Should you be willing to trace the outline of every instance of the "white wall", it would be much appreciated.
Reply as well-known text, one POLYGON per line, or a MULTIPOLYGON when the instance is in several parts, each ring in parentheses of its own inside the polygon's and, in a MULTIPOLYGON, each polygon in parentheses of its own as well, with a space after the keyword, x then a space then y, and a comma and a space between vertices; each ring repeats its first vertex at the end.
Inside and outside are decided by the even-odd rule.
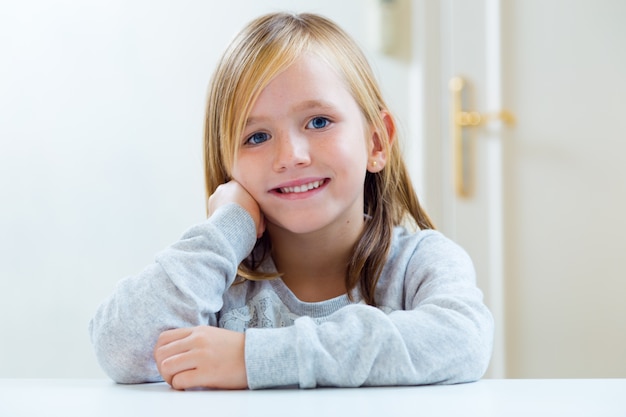
POLYGON ((272 10, 317 11, 334 19, 362 42, 381 78, 383 88, 406 134, 408 114, 408 63, 376 53, 367 41, 370 30, 368 3, 362 0, 202 1, 151 1, 145 0, 73 1, 28 0, 0 3, 0 377, 103 377, 94 358, 87 332, 88 321, 101 300, 111 293, 117 280, 135 273, 151 262, 155 253, 177 239, 187 227, 205 218, 201 149, 205 90, 216 60, 232 36, 251 18, 272 10))

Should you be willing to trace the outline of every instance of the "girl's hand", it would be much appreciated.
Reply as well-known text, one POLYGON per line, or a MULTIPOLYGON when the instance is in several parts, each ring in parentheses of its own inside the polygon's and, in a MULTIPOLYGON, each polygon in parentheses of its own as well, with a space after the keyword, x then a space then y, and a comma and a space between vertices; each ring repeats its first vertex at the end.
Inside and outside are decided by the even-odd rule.
POLYGON ((179 390, 197 387, 229 389, 247 389, 247 383, 244 353, 245 334, 210 326, 199 326, 191 328, 183 328, 164 331, 160 336, 155 347, 154 356, 159 371, 164 380, 174 388, 179 390))
POLYGON ((234 180, 232 180, 227 183, 218 186, 214 193, 209 198, 209 216, 213 214, 218 208, 229 203, 237 203, 247 211, 252 217, 255 223, 257 232, 257 238, 261 237, 265 229, 265 219, 258 204, 244 187, 234 180))

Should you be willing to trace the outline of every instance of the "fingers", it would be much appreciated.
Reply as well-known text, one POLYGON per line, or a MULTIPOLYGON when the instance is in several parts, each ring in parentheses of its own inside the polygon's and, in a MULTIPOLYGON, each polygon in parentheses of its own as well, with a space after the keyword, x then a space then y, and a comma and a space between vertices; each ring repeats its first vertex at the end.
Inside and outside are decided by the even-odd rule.
POLYGON ((241 184, 234 180, 232 180, 227 183, 221 184, 209 198, 209 214, 213 213, 220 207, 229 203, 237 203, 247 210, 255 211, 258 207, 255 200, 241 184))
POLYGON ((191 333, 191 329, 185 328, 168 330, 161 333, 155 346, 153 354, 158 365, 165 359, 174 355, 182 353, 188 349, 183 342, 191 333))
POLYGON ((187 369, 190 369, 191 365, 185 362, 185 358, 184 354, 189 350, 189 346, 185 341, 193 331, 188 328, 181 328, 162 332, 158 339, 154 349, 153 355, 160 374, 166 382, 172 385, 172 377, 177 373, 187 369))
POLYGON ((185 371, 175 374, 171 380, 170 384, 174 389, 178 390, 182 390, 190 388, 202 386, 197 380, 198 371, 195 369, 185 371))
POLYGON ((192 333, 192 329, 188 328, 177 328, 179 329, 174 329, 163 331, 158 338, 156 346, 158 347, 161 346, 166 345, 174 341, 182 339, 188 336, 192 333))
POLYGON ((171 330, 161 333, 154 351, 154 357, 159 371, 164 380, 175 389, 183 389, 195 387, 202 387, 236 389, 247 389, 247 381, 244 356, 245 334, 209 326, 199 326, 192 328, 171 330))
POLYGON ((184 389, 194 386, 198 386, 191 380, 186 383, 184 379, 180 378, 184 375, 193 375, 196 373, 198 364, 192 352, 186 352, 168 357, 162 361, 159 368, 163 379, 175 389, 184 389))

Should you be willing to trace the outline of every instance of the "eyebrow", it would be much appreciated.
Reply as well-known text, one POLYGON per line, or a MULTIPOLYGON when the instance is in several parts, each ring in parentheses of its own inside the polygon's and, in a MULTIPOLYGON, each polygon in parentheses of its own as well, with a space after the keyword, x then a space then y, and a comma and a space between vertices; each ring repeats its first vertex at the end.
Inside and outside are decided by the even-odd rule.
MULTIPOLYGON (((290 109, 291 112, 299 112, 308 110, 313 109, 318 109, 328 111, 332 111, 337 109, 336 106, 328 102, 321 100, 313 99, 311 100, 307 100, 297 104, 290 109)), ((264 120, 266 118, 262 116, 260 117, 249 117, 246 121, 245 127, 264 120)))
POLYGON ((321 100, 307 100, 295 106, 292 110, 296 111, 300 111, 305 110, 316 108, 325 109, 331 110, 337 107, 328 102, 321 100))

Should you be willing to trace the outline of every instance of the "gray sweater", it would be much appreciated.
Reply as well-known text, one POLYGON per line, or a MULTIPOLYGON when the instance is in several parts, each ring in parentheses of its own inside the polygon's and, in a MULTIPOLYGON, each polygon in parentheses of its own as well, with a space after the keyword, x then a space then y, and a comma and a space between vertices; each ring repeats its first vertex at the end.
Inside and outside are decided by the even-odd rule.
MULTIPOLYGON (((469 382, 479 379, 485 372, 491 355, 493 335, 493 320, 476 285, 474 269, 470 259, 461 248, 438 232, 429 230, 412 233, 401 227, 395 228, 391 250, 377 286, 376 297, 379 308, 366 305, 354 290, 352 301, 345 295, 321 302, 309 303, 300 301, 279 278, 266 281, 249 281, 233 285, 239 263, 252 251, 256 240, 255 225, 246 211, 233 203, 221 208, 204 222, 189 229, 179 241, 157 255, 155 262, 138 274, 121 280, 115 291, 98 309, 90 324, 90 334, 100 365, 113 380, 122 383, 161 381, 152 354, 157 338, 162 331, 173 328, 209 325, 245 332, 245 361, 249 387, 253 389, 293 385, 305 388, 320 386, 408 385, 469 382)), ((274 268, 271 259, 265 267, 274 268)))

